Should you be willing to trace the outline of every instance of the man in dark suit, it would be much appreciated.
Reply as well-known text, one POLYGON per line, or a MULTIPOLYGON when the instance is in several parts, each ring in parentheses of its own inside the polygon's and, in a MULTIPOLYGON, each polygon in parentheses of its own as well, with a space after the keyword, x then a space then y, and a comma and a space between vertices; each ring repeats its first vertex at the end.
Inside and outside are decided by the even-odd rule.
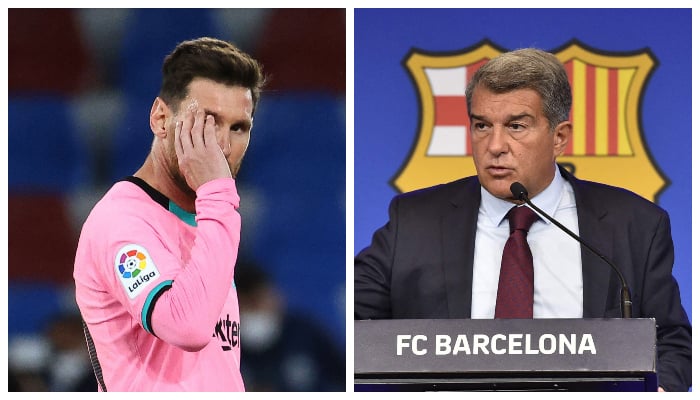
MULTIPOLYGON (((495 318, 497 298, 510 296, 499 288, 499 274, 503 250, 509 234, 507 214, 514 205, 527 207, 512 196, 510 185, 520 181, 527 189, 532 202, 561 222, 614 263, 626 278, 632 294, 632 317, 656 317, 659 390, 687 391, 691 384, 691 327, 681 303, 678 286, 672 275, 674 254, 668 214, 656 205, 626 190, 597 183, 580 180, 555 163, 570 139, 572 127, 568 117, 571 106, 571 91, 564 68, 553 55, 537 49, 524 49, 504 54, 485 64, 470 81, 466 92, 471 138, 477 175, 446 184, 399 195, 390 203, 388 223, 374 234, 371 245, 357 255, 355 261, 355 319, 426 318, 495 318)), ((544 218, 539 218, 529 229, 527 236, 534 266, 534 290, 531 312, 533 318, 577 318, 620 317, 620 282, 608 265, 544 218)))

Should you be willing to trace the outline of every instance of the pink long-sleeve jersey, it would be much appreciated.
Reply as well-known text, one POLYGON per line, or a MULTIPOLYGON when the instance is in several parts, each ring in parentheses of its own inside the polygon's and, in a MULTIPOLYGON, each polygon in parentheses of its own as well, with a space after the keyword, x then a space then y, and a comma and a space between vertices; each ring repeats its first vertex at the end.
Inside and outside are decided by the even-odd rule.
POLYGON ((240 238, 241 219, 237 211, 239 199, 233 179, 218 179, 202 185, 197 191, 196 216, 182 210, 160 193, 138 178, 131 177, 115 184, 95 207, 85 222, 79 240, 74 269, 77 302, 85 324, 87 341, 100 390, 105 391, 244 391, 244 386, 240 371, 239 308, 233 276, 240 238))

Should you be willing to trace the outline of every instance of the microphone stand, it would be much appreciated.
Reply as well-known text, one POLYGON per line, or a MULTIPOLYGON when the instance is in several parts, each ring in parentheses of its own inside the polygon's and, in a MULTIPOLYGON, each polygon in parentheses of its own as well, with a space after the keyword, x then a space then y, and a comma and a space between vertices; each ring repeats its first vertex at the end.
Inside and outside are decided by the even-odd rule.
POLYGON ((511 191, 517 199, 523 201, 558 227, 604 261, 615 271, 621 284, 621 291, 620 295, 621 299, 621 312, 623 318, 631 318, 632 301, 629 288, 624 277, 617 267, 603 255, 589 245, 582 239, 560 223, 533 204, 528 197, 527 191, 523 185, 518 182, 514 182, 511 186, 511 191))

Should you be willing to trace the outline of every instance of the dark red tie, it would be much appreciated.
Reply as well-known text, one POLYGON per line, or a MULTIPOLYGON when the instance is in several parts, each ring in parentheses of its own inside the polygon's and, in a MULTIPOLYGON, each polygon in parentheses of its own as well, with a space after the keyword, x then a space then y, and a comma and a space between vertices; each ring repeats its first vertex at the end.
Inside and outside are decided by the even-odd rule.
POLYGON ((532 253, 526 239, 527 233, 531 226, 538 218, 534 211, 525 206, 511 208, 507 215, 509 220, 510 234, 503 251, 496 303, 495 318, 533 318, 534 277, 532 253))

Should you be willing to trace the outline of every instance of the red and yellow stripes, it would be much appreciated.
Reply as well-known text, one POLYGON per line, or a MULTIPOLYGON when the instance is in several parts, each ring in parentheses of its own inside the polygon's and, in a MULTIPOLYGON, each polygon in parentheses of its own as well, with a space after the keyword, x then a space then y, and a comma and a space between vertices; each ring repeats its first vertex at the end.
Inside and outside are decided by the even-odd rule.
POLYGON ((634 69, 601 67, 585 63, 577 59, 573 59, 564 64, 567 72, 572 90, 573 101, 570 118, 573 126, 573 135, 563 155, 582 156, 609 156, 628 155, 632 154, 624 116, 625 102, 634 73, 634 69))

